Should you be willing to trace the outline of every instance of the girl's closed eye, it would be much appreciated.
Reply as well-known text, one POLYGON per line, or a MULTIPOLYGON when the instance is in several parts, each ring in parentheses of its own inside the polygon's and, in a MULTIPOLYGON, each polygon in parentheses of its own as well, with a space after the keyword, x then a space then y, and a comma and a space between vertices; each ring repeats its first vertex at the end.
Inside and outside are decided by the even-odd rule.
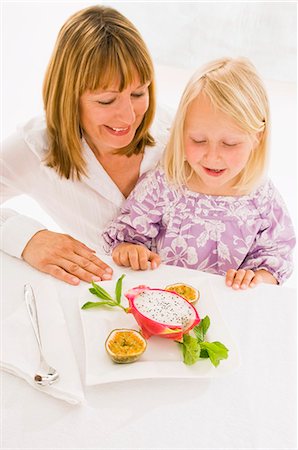
POLYGON ((201 139, 191 138, 192 141, 196 144, 205 144, 207 141, 205 139, 201 139))
POLYGON ((237 142, 223 142, 223 145, 229 147, 235 147, 239 145, 241 143, 237 142))

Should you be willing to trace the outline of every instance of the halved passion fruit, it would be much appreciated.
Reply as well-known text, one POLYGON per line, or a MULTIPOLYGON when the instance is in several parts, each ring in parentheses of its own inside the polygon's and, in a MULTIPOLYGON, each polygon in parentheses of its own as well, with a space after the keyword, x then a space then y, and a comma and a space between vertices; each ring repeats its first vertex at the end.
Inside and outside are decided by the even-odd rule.
POLYGON ((136 361, 143 354, 147 347, 147 343, 144 337, 138 331, 130 329, 114 329, 109 335, 106 341, 105 346, 107 352, 113 361, 117 363, 130 363, 136 361))
POLYGON ((200 295, 199 291, 193 287, 189 285, 182 283, 178 283, 170 285, 169 285, 165 287, 165 290, 175 292, 184 298, 190 303, 194 303, 199 299, 200 295))

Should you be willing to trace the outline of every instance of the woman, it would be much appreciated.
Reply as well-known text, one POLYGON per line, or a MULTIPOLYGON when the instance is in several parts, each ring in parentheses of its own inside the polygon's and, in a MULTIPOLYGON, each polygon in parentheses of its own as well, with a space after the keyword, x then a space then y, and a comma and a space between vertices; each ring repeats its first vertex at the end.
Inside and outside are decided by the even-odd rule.
POLYGON ((95 6, 80 11, 69 18, 60 31, 44 80, 43 92, 45 119, 39 118, 30 121, 4 143, 1 157, 2 179, 2 202, 18 194, 27 194, 36 200, 42 207, 68 235, 46 230, 44 226, 31 218, 19 215, 10 210, 4 210, 2 216, 2 250, 14 256, 22 258, 35 268, 73 285, 83 281, 111 279, 112 270, 96 256, 92 246, 101 246, 101 231, 117 214, 123 202, 135 185, 140 175, 156 165, 161 155, 167 136, 169 119, 160 115, 155 122, 158 133, 151 134, 151 126, 155 111, 155 90, 152 60, 141 36, 128 19, 111 7, 95 6))

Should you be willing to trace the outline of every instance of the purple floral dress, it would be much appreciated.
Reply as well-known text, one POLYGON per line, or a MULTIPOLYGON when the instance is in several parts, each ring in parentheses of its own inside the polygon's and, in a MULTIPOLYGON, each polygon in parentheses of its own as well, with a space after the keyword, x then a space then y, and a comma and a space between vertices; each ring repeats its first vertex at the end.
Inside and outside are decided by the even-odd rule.
POLYGON ((109 253, 118 243, 127 242, 141 244, 158 253, 164 263, 224 275, 229 268, 258 269, 266 269, 282 284, 293 271, 292 250, 295 244, 295 236, 292 223, 283 200, 270 180, 266 181, 248 196, 217 196, 202 194, 191 191, 185 187, 179 189, 168 184, 162 169, 158 168, 149 172, 141 177, 136 187, 124 204, 119 215, 104 232, 105 250, 109 253))

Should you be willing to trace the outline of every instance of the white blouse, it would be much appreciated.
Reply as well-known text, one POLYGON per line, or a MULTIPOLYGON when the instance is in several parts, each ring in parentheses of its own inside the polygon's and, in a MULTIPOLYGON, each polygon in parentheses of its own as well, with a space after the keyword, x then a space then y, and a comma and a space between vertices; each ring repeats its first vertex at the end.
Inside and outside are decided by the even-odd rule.
MULTIPOLYGON (((47 148, 46 126, 44 118, 39 117, 31 120, 10 137, 2 143, 1 158, 1 203, 21 194, 26 194, 38 202, 41 207, 57 224, 64 232, 92 247, 101 248, 102 244, 101 232, 118 213, 125 198, 118 188, 95 157, 87 142, 82 139, 82 147, 87 166, 87 176, 83 176, 81 181, 74 181, 59 177, 55 170, 46 166, 43 161, 47 148)), ((43 224, 30 217, 19 214, 9 209, 1 209, 1 232, 2 236, 1 249, 10 255, 20 258, 25 245, 36 232, 46 228, 43 224)), ((140 170, 141 175, 156 165, 160 159, 166 143, 170 126, 171 116, 166 110, 158 110, 151 132, 156 141, 155 147, 146 147, 140 170)))

